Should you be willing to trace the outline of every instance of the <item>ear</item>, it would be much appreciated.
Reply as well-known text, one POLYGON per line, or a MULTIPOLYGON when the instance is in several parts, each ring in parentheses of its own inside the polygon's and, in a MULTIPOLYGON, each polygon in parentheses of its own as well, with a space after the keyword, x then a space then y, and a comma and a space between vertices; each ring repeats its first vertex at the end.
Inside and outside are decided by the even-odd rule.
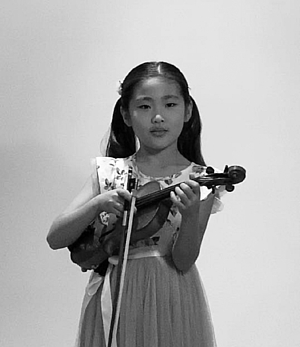
POLYGON ((122 106, 120 108, 120 112, 122 116, 124 123, 129 127, 131 127, 131 118, 129 112, 124 110, 122 106))
POLYGON ((192 115, 193 108, 193 104, 191 100, 189 104, 186 108, 186 111, 184 119, 185 122, 188 122, 190 119, 192 115))

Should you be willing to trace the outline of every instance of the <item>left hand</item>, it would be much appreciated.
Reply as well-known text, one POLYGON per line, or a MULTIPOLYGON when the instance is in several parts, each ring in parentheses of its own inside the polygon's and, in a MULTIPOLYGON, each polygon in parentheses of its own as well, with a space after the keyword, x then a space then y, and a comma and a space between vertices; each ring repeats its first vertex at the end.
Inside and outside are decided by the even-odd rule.
MULTIPOLYGON (((180 184, 180 186, 175 188, 175 192, 171 192, 170 197, 175 206, 177 206, 182 216, 188 216, 195 213, 198 213, 200 205, 200 186, 195 180, 189 180, 180 184)), ((190 178, 192 177, 190 174, 190 178)))

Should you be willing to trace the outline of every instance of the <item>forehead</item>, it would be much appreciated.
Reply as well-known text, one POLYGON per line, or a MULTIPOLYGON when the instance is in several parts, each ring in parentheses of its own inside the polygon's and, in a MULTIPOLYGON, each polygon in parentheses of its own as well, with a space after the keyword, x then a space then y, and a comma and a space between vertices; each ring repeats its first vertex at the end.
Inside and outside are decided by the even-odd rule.
POLYGON ((163 77, 151 77, 144 81, 140 82, 134 90, 133 99, 139 99, 140 97, 147 96, 153 98, 162 98, 166 96, 171 96, 182 97, 181 94, 180 88, 177 82, 163 77))

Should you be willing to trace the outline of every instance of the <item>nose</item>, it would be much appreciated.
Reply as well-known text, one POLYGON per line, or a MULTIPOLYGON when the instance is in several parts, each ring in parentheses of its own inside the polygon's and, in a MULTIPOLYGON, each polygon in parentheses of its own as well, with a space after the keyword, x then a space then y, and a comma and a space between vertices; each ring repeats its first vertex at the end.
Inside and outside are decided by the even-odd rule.
POLYGON ((152 123, 159 123, 164 122, 164 118, 162 117, 161 113, 155 113, 155 114, 152 119, 152 123))

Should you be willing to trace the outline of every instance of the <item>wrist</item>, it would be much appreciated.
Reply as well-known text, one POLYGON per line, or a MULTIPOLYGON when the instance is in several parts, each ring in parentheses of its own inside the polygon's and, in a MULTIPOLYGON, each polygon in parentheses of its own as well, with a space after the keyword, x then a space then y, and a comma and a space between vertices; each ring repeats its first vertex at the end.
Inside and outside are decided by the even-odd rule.
POLYGON ((182 222, 194 220, 198 220, 200 206, 200 202, 199 204, 196 204, 189 208, 181 211, 182 222))
POLYGON ((91 200, 92 208, 96 216, 98 215, 105 210, 104 207, 104 202, 102 197, 100 194, 96 196, 91 200))

